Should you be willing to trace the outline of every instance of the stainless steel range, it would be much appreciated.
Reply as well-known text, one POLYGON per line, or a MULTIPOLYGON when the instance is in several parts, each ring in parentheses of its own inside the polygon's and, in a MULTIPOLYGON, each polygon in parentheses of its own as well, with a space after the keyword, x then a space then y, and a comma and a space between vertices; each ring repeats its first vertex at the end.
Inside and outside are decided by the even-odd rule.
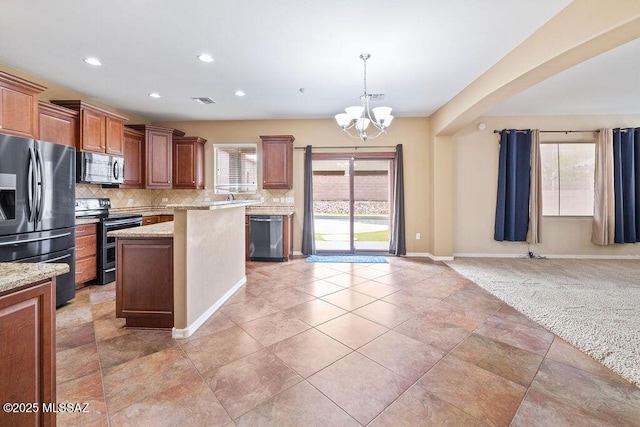
POLYGON ((87 198, 83 199, 76 199, 76 218, 99 218, 97 234, 97 254, 98 258, 97 267, 97 278, 90 283, 103 285, 115 281, 116 273, 116 251, 115 238, 106 236, 109 231, 141 226, 142 224, 142 214, 116 214, 110 213, 111 203, 109 198, 87 198))

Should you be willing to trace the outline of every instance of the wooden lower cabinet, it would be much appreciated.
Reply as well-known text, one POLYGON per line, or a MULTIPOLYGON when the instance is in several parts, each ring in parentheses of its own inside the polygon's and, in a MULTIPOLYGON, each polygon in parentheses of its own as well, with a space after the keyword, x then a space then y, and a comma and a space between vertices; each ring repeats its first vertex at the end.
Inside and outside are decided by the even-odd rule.
POLYGON ((141 225, 148 225, 165 222, 169 222, 174 220, 174 216, 170 214, 161 214, 159 215, 152 215, 143 217, 143 224, 141 225))
POLYGON ((245 257, 246 261, 250 261, 250 239, 249 228, 250 230, 249 221, 249 215, 245 215, 245 257))
POLYGON ((159 222, 159 216, 157 215, 152 215, 148 216, 145 216, 144 215, 142 224, 143 226, 148 225, 155 224, 159 222))
POLYGON ((43 404, 56 404, 55 335, 55 278, 39 282, 30 287, 0 296, 0 403, 23 403, 29 405, 38 405, 38 412, 10 412, 0 411, 0 426, 56 426, 55 412, 42 412, 43 404))
POLYGON ((126 318, 126 327, 155 328, 170 328, 174 326, 173 311, 173 238, 118 238, 116 242, 116 318, 126 318))
POLYGON ((83 287, 85 283, 97 278, 97 224, 93 223, 91 224, 84 224, 76 226, 75 231, 75 283, 76 289, 83 287))
POLYGON ((283 256, 285 261, 289 261, 290 257, 292 254, 293 242, 292 244, 293 234, 292 225, 293 221, 292 220, 292 216, 287 215, 283 215, 283 256))

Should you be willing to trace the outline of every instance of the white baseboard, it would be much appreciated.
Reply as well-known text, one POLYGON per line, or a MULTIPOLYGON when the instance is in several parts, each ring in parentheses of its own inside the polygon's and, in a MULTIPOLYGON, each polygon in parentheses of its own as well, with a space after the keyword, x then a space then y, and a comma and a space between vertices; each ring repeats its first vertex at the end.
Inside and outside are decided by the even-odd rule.
POLYGON ((451 261, 455 258, 452 256, 434 256, 433 254, 429 253, 407 253, 406 256, 409 257, 424 257, 429 258, 434 261, 451 261))
POLYGON ((304 254, 300 251, 294 251, 292 252, 294 256, 301 256, 304 254))
MULTIPOLYGON (((628 260, 640 259, 640 255, 612 255, 582 254, 538 254, 545 258, 554 259, 614 259, 619 260, 630 259, 628 260)), ((526 258, 528 254, 501 254, 479 253, 454 253, 454 258, 463 258, 467 257, 480 258, 526 258)))
POLYGON ((197 319, 190 325, 183 329, 172 328, 172 338, 188 338, 203 324, 230 298, 234 295, 236 291, 246 283, 246 276, 241 279, 197 319))
POLYGON ((480 253, 454 253, 452 258, 463 258, 467 257, 480 258, 522 258, 526 256, 526 253, 508 254, 502 254, 480 253))

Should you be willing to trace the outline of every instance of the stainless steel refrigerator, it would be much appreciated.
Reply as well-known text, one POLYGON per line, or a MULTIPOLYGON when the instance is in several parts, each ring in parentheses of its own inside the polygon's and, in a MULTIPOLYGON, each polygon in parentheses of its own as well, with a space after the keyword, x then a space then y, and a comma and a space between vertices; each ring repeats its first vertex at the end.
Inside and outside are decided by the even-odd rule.
POLYGON ((0 262, 46 262, 68 263, 70 272, 56 278, 56 306, 60 307, 75 296, 75 166, 75 148, 36 140, 0 134, 0 262))

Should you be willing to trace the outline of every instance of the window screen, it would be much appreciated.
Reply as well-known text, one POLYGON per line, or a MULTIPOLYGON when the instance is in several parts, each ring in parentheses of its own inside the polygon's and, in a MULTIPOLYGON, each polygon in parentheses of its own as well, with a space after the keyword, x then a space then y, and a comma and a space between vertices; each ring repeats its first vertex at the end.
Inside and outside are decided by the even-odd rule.
POLYGON ((242 193, 255 193, 257 189, 257 144, 216 144, 214 147, 214 163, 216 172, 214 180, 215 194, 242 193))

